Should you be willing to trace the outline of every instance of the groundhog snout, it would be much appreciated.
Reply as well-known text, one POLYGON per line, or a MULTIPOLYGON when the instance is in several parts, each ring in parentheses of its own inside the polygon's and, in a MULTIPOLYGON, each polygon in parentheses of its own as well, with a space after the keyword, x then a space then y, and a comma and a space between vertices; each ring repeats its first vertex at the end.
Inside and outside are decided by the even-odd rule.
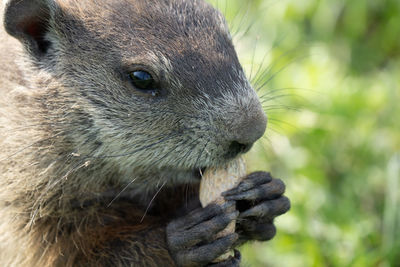
POLYGON ((245 153, 249 151, 254 143, 263 136, 266 130, 267 124, 267 117, 261 108, 256 108, 258 109, 247 112, 242 112, 242 114, 239 114, 238 118, 230 128, 230 142, 227 155, 228 158, 232 158, 236 157, 239 153, 245 153))

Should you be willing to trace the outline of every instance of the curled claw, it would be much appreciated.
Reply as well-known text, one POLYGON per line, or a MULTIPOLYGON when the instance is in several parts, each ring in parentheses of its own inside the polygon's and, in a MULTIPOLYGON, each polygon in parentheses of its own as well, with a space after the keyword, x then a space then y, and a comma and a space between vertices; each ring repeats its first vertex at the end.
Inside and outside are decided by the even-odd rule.
POLYGON ((202 242, 208 241, 212 240, 214 235, 225 228, 230 222, 238 217, 239 213, 238 212, 234 212, 229 214, 223 214, 215 217, 201 224, 197 225, 192 228, 185 231, 176 232, 171 238, 169 242, 171 247, 180 248, 185 248, 193 246, 202 242), (203 230, 207 229, 207 231, 203 230))
MULTIPOLYGON (((283 182, 279 179, 274 179, 268 183, 259 185, 255 184, 250 188, 246 192, 243 188, 236 191, 229 191, 224 194, 224 198, 229 201, 230 200, 250 200, 269 199, 273 199, 278 197, 282 195, 285 191, 285 186, 283 182)), ((246 186, 241 187, 240 184, 238 187, 244 188, 248 188, 247 184, 250 184, 247 182, 246 186)))
POLYGON ((283 196, 280 197, 280 198, 268 201, 261 202, 261 203, 245 211, 240 214, 239 218, 257 217, 261 218, 263 217, 267 217, 270 219, 283 214, 287 212, 290 208, 290 201, 287 197, 283 196))
POLYGON ((248 235, 248 238, 252 240, 265 241, 271 240, 276 234, 276 228, 273 223, 272 221, 268 222, 262 222, 254 220, 249 220, 241 226, 244 232, 248 235))
POLYGON ((247 176, 237 187, 223 193, 222 196, 229 196, 236 195, 258 186, 259 185, 265 184, 271 182, 272 180, 270 173, 262 172, 254 172, 247 176))
POLYGON ((167 228, 171 231, 178 231, 183 229, 187 229, 191 228, 196 225, 213 217, 221 214, 225 212, 235 205, 235 201, 226 201, 223 205, 211 204, 204 208, 200 208, 195 210, 191 212, 187 215, 183 217, 173 221, 169 224, 167 228))

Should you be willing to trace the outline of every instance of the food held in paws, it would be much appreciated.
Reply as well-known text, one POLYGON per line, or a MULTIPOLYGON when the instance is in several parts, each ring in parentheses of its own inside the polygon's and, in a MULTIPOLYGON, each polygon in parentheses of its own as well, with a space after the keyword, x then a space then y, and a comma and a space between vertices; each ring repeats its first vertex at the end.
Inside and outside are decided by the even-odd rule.
MULTIPOLYGON (((224 192, 234 188, 239 184, 246 174, 246 166, 245 162, 243 158, 239 158, 222 167, 216 168, 210 168, 206 170, 202 176, 202 179, 200 185, 200 193, 199 195, 201 204, 204 207, 211 203, 223 204, 225 200, 221 195, 224 192)), ((217 234, 216 239, 230 234, 235 232, 235 221, 233 221, 223 230, 217 234)), ((219 257, 216 262, 224 261, 232 255, 232 251, 231 251, 219 257)))

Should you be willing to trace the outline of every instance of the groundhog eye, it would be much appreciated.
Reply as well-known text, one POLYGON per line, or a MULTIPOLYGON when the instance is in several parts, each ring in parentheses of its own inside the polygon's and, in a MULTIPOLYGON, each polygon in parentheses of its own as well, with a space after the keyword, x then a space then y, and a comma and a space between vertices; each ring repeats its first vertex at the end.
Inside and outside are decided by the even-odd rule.
POLYGON ((145 71, 137 70, 139 71, 134 71, 128 74, 132 84, 138 89, 143 90, 147 90, 151 91, 155 90, 155 82, 151 74, 145 71))

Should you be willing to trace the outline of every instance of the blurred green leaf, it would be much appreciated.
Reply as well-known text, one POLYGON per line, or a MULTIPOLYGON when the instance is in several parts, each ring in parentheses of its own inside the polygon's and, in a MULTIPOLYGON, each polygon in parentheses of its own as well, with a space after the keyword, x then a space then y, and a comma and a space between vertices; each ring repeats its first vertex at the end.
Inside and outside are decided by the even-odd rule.
POLYGON ((400 56, 400 1, 396 0, 238 0, 214 0, 210 1, 225 14, 234 34, 234 41, 243 65, 255 88, 260 88, 259 93, 269 118, 269 127, 266 135, 248 155, 251 170, 270 170, 274 175, 283 179, 287 185, 287 194, 292 202, 292 211, 276 220, 278 234, 271 242, 248 244, 243 247, 244 260, 250 266, 383 266, 398 266, 400 259, 400 173, 394 166, 400 165, 400 56))

